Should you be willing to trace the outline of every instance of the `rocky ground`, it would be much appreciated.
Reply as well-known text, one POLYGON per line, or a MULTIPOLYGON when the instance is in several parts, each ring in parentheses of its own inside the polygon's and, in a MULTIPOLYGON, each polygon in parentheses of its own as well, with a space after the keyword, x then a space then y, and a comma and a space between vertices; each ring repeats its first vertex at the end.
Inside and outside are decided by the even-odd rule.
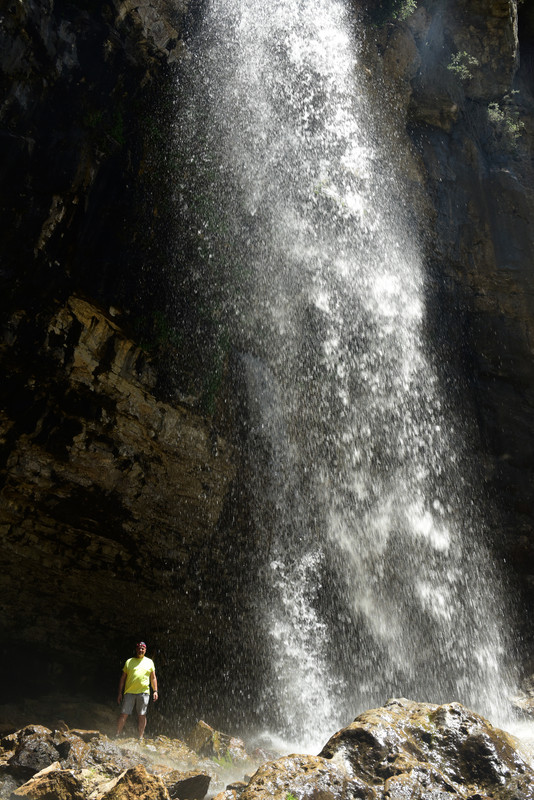
POLYGON ((0 741, 0 798, 38 800, 201 800, 207 796, 220 800, 409 800, 532 800, 534 796, 534 761, 516 738, 492 726, 484 719, 456 702, 441 706, 398 699, 360 715, 354 722, 331 737, 319 755, 294 754, 278 757, 259 751, 249 753, 243 741, 215 730, 201 720, 182 741, 160 736, 140 742, 132 738, 115 740, 100 731, 70 728, 64 720, 51 727, 32 724, 4 735, 0 741))
MULTIPOLYGON (((166 798, 199 799, 216 794, 239 778, 242 782, 271 756, 260 750, 248 753, 242 740, 217 731, 200 720, 183 740, 160 735, 148 736, 142 741, 138 740, 133 723, 129 720, 122 738, 113 736, 117 716, 105 707, 94 706, 78 715, 87 720, 91 712, 100 729, 70 728, 65 720, 48 721, 48 725, 28 724, 2 736, 0 740, 0 799, 26 797, 32 800, 49 798, 83 800, 130 798, 166 798)), ((2 719, 11 713, 9 707, 2 707, 2 719)), ((22 719, 24 712, 11 709, 12 719, 15 712, 22 719)), ((69 711, 76 716, 75 703, 69 711)), ((64 703, 62 711, 69 710, 64 703)))

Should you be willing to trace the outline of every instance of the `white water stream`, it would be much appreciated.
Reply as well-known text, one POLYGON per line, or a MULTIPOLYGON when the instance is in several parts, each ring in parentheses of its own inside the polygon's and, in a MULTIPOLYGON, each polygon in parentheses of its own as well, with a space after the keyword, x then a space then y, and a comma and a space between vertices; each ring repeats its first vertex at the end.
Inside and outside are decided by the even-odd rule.
POLYGON ((424 269, 416 237, 410 230, 399 183, 372 121, 385 111, 371 104, 356 31, 346 6, 336 0, 207 0, 201 27, 192 48, 193 95, 186 123, 196 138, 196 155, 209 199, 204 241, 206 263, 219 260, 230 276, 222 312, 242 352, 241 366, 247 382, 254 524, 264 547, 257 634, 269 655, 265 668, 262 709, 271 728, 306 749, 322 745, 331 733, 366 708, 380 705, 392 695, 437 702, 459 700, 499 721, 508 688, 501 660, 507 646, 501 589, 484 550, 482 531, 465 470, 461 424, 450 415, 425 343, 424 269))

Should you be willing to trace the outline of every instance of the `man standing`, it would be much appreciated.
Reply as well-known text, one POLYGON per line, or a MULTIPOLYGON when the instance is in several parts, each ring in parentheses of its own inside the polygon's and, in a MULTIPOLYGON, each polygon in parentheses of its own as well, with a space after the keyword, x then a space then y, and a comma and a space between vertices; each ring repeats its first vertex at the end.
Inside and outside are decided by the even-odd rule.
POLYGON ((146 715, 150 694, 150 685, 152 686, 154 702, 158 700, 157 680, 153 661, 146 657, 146 645, 143 641, 136 644, 136 656, 127 660, 124 665, 119 684, 117 703, 120 705, 122 701, 121 711, 117 724, 117 737, 121 734, 127 718, 132 713, 135 706, 138 717, 138 734, 139 740, 143 739, 144 732, 146 725, 146 715))

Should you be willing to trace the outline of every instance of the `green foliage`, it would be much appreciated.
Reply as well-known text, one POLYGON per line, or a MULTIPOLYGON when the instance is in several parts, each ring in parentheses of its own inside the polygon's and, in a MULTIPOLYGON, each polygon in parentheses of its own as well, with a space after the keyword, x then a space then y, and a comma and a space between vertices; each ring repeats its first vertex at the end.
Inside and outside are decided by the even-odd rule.
POLYGON ((401 20, 403 20, 410 16, 417 8, 417 0, 403 0, 398 9, 394 14, 394 18, 401 20))
POLYGON ((109 149, 110 139, 122 147, 126 143, 124 114, 120 105, 115 107, 112 113, 106 113, 101 109, 91 108, 83 115, 83 123, 86 128, 91 131, 92 135, 104 150, 109 149))
POLYGON ((119 108, 115 110, 111 123, 110 134, 113 139, 121 146, 125 144, 125 132, 124 119, 122 110, 119 108))
POLYGON ((460 51, 453 55, 447 69, 453 73, 462 82, 468 82, 473 76, 472 69, 479 66, 479 60, 465 51, 460 51))
POLYGON ((298 798, 292 793, 288 793, 285 800, 298 800, 298 798))
POLYGON ((501 103, 493 102, 488 105, 487 112, 488 120, 492 129, 495 141, 499 143, 509 152, 516 152, 518 141, 522 135, 525 128, 525 123, 521 120, 519 110, 514 104, 514 96, 517 92, 513 92, 509 95, 505 95, 501 103))
POLYGON ((214 758, 214 761, 220 766, 224 768, 230 768, 234 766, 234 761, 230 753, 227 751, 221 755, 214 758))
POLYGON ((412 14, 417 9, 417 0, 378 0, 378 2, 370 3, 368 7, 369 16, 373 23, 379 27, 393 20, 404 20, 412 14))
POLYGON ((88 128, 92 130, 98 129, 102 126, 103 122, 103 112, 100 110, 92 109, 85 114, 83 118, 83 124, 88 128))

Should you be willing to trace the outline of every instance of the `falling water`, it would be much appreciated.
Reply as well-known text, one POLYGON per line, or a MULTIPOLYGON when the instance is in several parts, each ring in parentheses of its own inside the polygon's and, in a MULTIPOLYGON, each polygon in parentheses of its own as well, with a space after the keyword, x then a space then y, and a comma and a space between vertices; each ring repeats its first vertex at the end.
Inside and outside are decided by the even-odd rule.
POLYGON ((262 711, 274 729, 303 746, 314 746, 361 711, 395 695, 439 702, 459 700, 493 717, 507 690, 500 665, 505 647, 498 583, 483 552, 477 514, 461 474, 460 435, 442 397, 439 380, 424 343, 424 274, 417 240, 410 230, 395 173, 376 132, 377 107, 369 99, 358 31, 345 6, 336 0, 207 0, 202 23, 190 50, 191 97, 178 132, 198 178, 185 210, 193 203, 201 261, 221 281, 216 291, 220 314, 241 353, 240 366, 247 388, 250 481, 257 541, 262 542, 263 569, 257 586, 262 600, 256 625, 270 659, 265 666, 262 711))

